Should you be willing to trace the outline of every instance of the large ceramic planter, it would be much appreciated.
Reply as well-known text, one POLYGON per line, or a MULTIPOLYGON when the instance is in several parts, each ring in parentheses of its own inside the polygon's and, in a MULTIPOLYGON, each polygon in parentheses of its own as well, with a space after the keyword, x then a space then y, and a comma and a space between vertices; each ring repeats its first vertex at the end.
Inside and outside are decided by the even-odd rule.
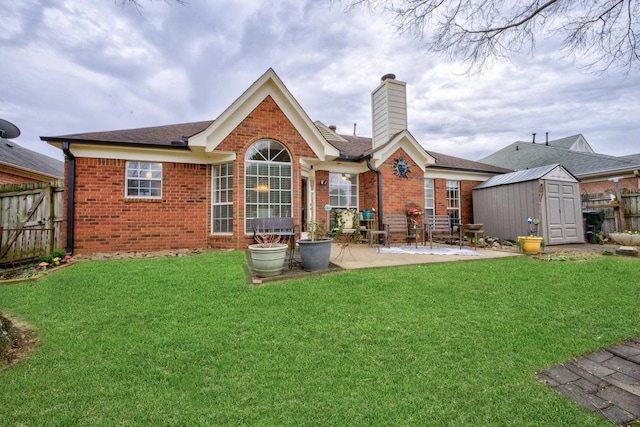
POLYGON ((334 239, 328 238, 321 238, 323 239, 309 240, 300 239, 298 242, 300 254, 302 261, 304 271, 318 271, 327 270, 329 266, 331 250, 331 244, 334 239))
POLYGON ((640 234, 618 233, 610 233, 609 236, 613 241, 623 246, 640 246, 640 234))
POLYGON ((541 244, 544 237, 528 236, 519 236, 518 238, 520 247, 523 253, 529 255, 534 255, 540 253, 541 244))
POLYGON ((288 246, 287 244, 278 243, 268 247, 264 247, 259 244, 248 245, 251 256, 252 263, 256 276, 261 277, 269 277, 281 275, 283 270, 284 264, 286 257, 288 246))

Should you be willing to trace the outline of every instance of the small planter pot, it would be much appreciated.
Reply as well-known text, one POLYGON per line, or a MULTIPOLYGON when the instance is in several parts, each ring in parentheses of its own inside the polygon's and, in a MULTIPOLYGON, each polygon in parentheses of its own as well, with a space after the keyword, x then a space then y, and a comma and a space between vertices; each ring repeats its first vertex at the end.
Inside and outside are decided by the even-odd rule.
POLYGON ((268 247, 264 247, 259 244, 255 244, 249 245, 249 249, 253 266, 256 276, 261 277, 271 277, 281 275, 284 267, 288 246, 287 244, 278 243, 268 247))
POLYGON ((534 255, 540 253, 541 244, 544 237, 528 236, 519 236, 518 239, 520 248, 524 254, 530 255, 534 255))
POLYGON ((618 233, 610 233, 609 236, 613 241, 623 246, 640 246, 640 234, 618 233))
POLYGON ((300 254, 302 261, 304 270, 309 272, 312 271, 320 271, 328 269, 330 260, 332 238, 321 238, 323 239, 309 240, 304 240, 302 239, 298 241, 300 254))

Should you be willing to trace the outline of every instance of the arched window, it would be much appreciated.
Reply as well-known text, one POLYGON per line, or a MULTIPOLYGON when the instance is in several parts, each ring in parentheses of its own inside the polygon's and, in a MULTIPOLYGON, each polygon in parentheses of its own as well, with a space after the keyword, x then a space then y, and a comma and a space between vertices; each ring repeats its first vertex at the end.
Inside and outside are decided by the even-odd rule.
POLYGON ((253 144, 247 152, 245 159, 245 233, 253 233, 252 224, 253 218, 262 217, 292 217, 292 166, 291 155, 283 145, 273 140, 260 140, 253 144))

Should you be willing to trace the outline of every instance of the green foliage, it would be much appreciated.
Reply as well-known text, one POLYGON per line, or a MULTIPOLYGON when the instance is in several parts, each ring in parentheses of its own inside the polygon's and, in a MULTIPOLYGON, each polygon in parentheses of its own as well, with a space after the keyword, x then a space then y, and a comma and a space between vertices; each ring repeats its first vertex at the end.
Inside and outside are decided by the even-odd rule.
POLYGON ((312 241, 323 238, 327 236, 327 229, 325 221, 309 221, 307 225, 307 230, 309 234, 312 241))
POLYGON ((0 414, 3 425, 314 425, 429 425, 606 426, 605 421, 538 382, 534 372, 639 334, 640 314, 640 270, 637 258, 608 257, 567 262, 543 262, 526 257, 347 271, 254 287, 247 284, 245 253, 238 250, 189 257, 81 262, 31 283, 0 287, 0 311, 37 327, 41 347, 26 359, 0 372, 0 387, 3 397, 0 414))
POLYGON ((66 255, 65 251, 61 249, 56 249, 58 250, 54 250, 51 254, 47 255, 41 255, 39 258, 39 262, 46 262, 49 264, 54 264, 54 259, 58 257, 58 262, 59 262, 64 259, 66 255))

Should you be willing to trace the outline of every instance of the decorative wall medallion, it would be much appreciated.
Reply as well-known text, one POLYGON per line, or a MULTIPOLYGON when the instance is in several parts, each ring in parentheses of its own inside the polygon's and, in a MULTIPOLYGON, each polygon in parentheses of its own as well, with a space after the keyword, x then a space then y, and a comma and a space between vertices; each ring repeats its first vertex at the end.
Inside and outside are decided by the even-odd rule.
POLYGON ((398 158, 400 159, 395 159, 395 161, 393 165, 394 173, 396 175, 401 178, 408 178, 407 174, 411 171, 409 171, 409 165, 408 167, 407 161, 402 158, 398 158))

